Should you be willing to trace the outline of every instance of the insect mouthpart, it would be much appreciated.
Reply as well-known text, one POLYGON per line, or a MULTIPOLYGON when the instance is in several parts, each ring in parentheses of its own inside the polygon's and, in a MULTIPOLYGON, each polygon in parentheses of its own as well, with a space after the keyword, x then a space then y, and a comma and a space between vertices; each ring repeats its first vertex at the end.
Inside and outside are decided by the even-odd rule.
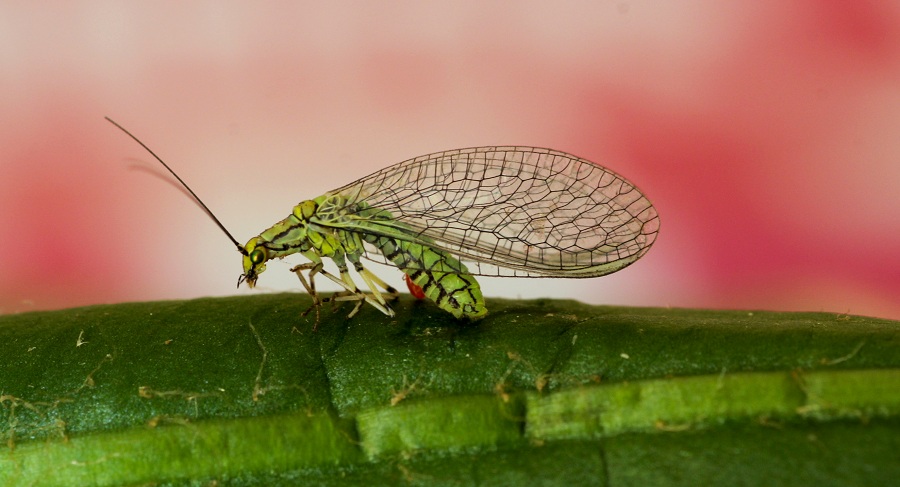
POLYGON ((242 283, 246 283, 250 289, 255 287, 258 278, 261 273, 265 271, 266 267, 264 263, 257 264, 252 262, 245 262, 250 259, 246 258, 245 259, 244 273, 238 278, 238 288, 242 283))
POLYGON ((240 275, 237 284, 238 289, 242 283, 246 282, 249 288, 254 288, 258 277, 256 273, 251 270, 251 271, 245 274, 240 275))

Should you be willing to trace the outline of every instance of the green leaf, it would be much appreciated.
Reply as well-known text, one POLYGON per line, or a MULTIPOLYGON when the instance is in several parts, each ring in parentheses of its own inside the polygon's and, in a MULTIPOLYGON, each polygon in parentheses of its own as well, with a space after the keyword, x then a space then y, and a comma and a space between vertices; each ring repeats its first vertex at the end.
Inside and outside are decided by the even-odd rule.
POLYGON ((430 304, 403 297, 393 320, 366 306, 352 321, 345 318, 351 307, 323 311, 317 332, 301 313, 311 303, 306 295, 282 294, 104 306, 0 316, 0 434, 8 450, 0 458, 0 485, 274 485, 285 484, 352 485, 509 485, 513 484, 630 485, 764 484, 769 485, 887 485, 900 477, 900 322, 828 313, 787 313, 589 306, 571 301, 489 301, 491 315, 476 323, 461 322, 430 304))

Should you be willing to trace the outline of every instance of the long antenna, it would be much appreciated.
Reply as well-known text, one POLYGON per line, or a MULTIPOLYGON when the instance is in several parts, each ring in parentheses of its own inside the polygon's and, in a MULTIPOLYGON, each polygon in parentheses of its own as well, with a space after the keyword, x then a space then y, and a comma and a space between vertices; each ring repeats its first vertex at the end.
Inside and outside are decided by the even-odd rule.
POLYGON ((238 242, 220 221, 195 193, 171 168, 144 143, 122 126, 107 116, 104 118, 129 136, 146 150, 172 174, 176 179, 190 194, 206 213, 228 237, 243 255, 248 255, 246 249, 241 245, 238 242))

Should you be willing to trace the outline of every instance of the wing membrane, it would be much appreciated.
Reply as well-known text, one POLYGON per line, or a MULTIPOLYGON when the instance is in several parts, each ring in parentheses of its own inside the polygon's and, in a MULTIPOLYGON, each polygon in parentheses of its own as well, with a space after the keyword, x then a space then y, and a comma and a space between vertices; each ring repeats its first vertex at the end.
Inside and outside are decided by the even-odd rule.
MULTIPOLYGON (((344 226, 345 230, 380 234, 409 240, 446 251, 463 261, 472 275, 532 277, 595 277, 613 272, 633 262, 647 251, 654 241, 659 229, 659 216, 647 198, 631 183, 609 170, 578 157, 554 150, 528 147, 478 147, 425 155, 389 167, 331 192, 346 196, 351 204, 361 203, 391 213, 398 224, 381 221, 358 228, 344 226)), ((367 252, 367 258, 391 264, 374 250, 367 252)))

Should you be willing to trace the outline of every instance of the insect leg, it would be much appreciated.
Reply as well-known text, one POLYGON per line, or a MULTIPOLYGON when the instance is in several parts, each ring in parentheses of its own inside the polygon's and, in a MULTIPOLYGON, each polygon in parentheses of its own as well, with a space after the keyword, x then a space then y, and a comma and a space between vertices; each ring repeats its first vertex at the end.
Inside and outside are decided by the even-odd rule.
POLYGON ((346 255, 347 259, 352 263, 356 272, 364 281, 374 297, 381 303, 387 306, 386 300, 395 300, 399 297, 399 293, 396 289, 389 285, 373 273, 364 267, 360 261, 360 255, 348 252, 346 255), (378 287, 384 289, 388 295, 386 299, 379 290, 378 287))
POLYGON ((301 317, 306 316, 314 308, 316 312, 316 319, 314 329, 317 328, 320 318, 320 310, 322 301, 315 290, 314 275, 319 272, 324 272, 323 263, 319 259, 318 262, 310 262, 298 265, 291 269, 298 277, 304 287, 313 300, 313 304, 301 314, 301 317), (308 282, 301 272, 305 270, 310 270, 308 282))
MULTIPOLYGON (((316 319, 313 330, 317 329, 320 319, 320 309, 322 304, 329 301, 335 301, 331 298, 326 298, 320 299, 315 287, 315 275, 320 273, 343 288, 348 292, 352 294, 357 294, 358 292, 351 279, 348 283, 337 278, 324 269, 324 265, 319 254, 312 250, 303 253, 304 256, 311 260, 310 262, 298 265, 291 269, 298 277, 305 289, 311 296, 314 304, 300 315, 305 316, 314 308, 316 312, 316 319), (305 270, 309 270, 308 282, 301 272, 305 270)), ((351 316, 355 314, 362 303, 361 300, 357 306, 351 314, 351 316)))
MULTIPOLYGON (((323 300, 323 302, 332 301, 351 301, 356 300, 357 304, 353 311, 347 317, 352 318, 358 311, 364 301, 370 304, 374 307, 390 317, 394 317, 394 312, 387 304, 384 297, 376 286, 376 284, 382 287, 388 292, 387 299, 394 300, 399 297, 399 292, 372 273, 360 265, 357 271, 372 292, 368 293, 357 290, 347 290, 342 292, 336 293, 330 297, 323 300)), ((341 273, 349 279, 349 275, 344 268, 341 273)))
POLYGON ((396 300, 399 296, 399 291, 386 283, 376 275, 358 263, 357 272, 366 283, 369 288, 381 299, 381 294, 377 289, 376 284, 386 291, 388 300, 396 300))
MULTIPOLYGON (((342 257, 334 256, 333 258, 338 266, 342 280, 346 285, 344 286, 347 292, 334 295, 331 299, 338 301, 344 301, 359 300, 357 305, 348 317, 354 316, 361 307, 363 300, 390 317, 394 316, 393 310, 388 307, 380 292, 373 285, 366 275, 359 273, 372 292, 368 293, 363 292, 358 289, 348 271, 346 263, 342 257)), ((357 271, 362 268, 357 259, 349 256, 357 271)))
POLYGON ((355 269, 356 271, 364 281, 374 297, 379 303, 386 305, 386 302, 378 288, 373 282, 372 278, 379 279, 369 272, 358 262, 354 262, 355 269))
MULTIPOLYGON (((352 318, 358 311, 364 302, 368 303, 386 315, 391 317, 395 316, 393 310, 385 304, 380 303, 369 294, 358 290, 347 290, 334 293, 332 296, 323 299, 322 302, 356 301, 358 302, 354 309, 347 317, 352 318)), ((329 274, 327 275, 336 282, 340 282, 340 280, 329 274)))
POLYGON ((387 306, 386 300, 396 300, 399 296, 399 292, 367 269, 360 263, 360 258, 363 254, 363 241, 359 233, 348 233, 347 238, 349 244, 344 246, 346 250, 345 257, 352 263, 357 274, 363 279, 373 296, 383 305, 387 306), (379 290, 379 287, 385 290, 387 294, 386 298, 379 290))

